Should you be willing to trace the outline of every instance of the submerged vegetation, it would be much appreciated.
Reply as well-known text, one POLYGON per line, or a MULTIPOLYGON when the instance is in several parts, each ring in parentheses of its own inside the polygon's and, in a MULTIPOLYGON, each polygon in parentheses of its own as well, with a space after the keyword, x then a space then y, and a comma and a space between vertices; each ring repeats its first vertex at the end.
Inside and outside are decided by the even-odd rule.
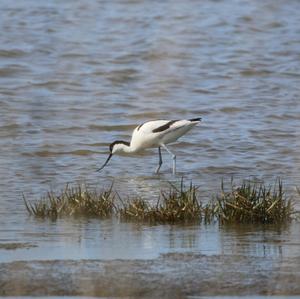
POLYGON ((175 185, 170 183, 169 190, 161 190, 159 199, 154 202, 141 198, 130 198, 125 201, 113 190, 111 185, 107 190, 99 191, 85 185, 80 185, 73 187, 67 185, 66 188, 59 193, 50 192, 43 198, 33 203, 30 202, 24 197, 25 206, 30 215, 41 218, 49 218, 54 219, 65 216, 84 216, 105 218, 110 217, 118 217, 124 221, 133 221, 155 223, 180 223, 203 222, 207 223, 217 221, 221 224, 230 223, 285 223, 291 221, 295 212, 291 198, 287 198, 283 190, 283 186, 281 181, 277 180, 273 186, 267 186, 262 183, 250 182, 243 182, 240 186, 236 187, 231 184, 230 191, 226 192, 222 181, 220 194, 217 194, 214 198, 203 203, 199 198, 200 193, 195 185, 190 182, 189 187, 185 187, 182 179, 180 186, 175 185))

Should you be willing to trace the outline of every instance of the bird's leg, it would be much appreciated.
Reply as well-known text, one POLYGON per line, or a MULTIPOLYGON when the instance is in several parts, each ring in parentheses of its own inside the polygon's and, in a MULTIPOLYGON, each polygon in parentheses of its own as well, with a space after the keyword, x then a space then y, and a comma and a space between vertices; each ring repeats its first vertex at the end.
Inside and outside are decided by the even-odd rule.
POLYGON ((159 164, 155 172, 158 173, 159 173, 160 168, 163 162, 162 163, 161 149, 159 145, 158 149, 159 157, 159 164))
POLYGON ((173 163, 173 175, 177 174, 176 173, 176 155, 171 152, 167 147, 165 144, 161 144, 164 149, 171 155, 172 155, 173 163))

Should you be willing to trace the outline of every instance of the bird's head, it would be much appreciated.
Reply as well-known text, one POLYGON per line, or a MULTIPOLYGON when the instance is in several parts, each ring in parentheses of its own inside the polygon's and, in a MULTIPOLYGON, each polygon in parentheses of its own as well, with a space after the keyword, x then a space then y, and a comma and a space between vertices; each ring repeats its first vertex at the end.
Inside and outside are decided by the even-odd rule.
POLYGON ((125 141, 119 140, 117 140, 110 144, 109 148, 110 152, 110 153, 115 154, 121 154, 125 152, 126 150, 130 145, 130 143, 125 141))
POLYGON ((96 171, 101 171, 108 163, 111 158, 114 154, 121 154, 125 152, 125 148, 130 146, 130 143, 125 141, 118 140, 113 142, 109 145, 109 155, 107 159, 103 165, 96 171))

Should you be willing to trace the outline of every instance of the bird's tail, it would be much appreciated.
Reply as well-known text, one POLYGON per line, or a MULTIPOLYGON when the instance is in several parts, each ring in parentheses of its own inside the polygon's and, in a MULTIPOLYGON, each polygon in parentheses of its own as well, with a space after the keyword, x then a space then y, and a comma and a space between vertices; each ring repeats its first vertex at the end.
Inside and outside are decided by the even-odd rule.
POLYGON ((199 122, 203 119, 201 118, 192 118, 194 119, 189 119, 189 121, 194 122, 199 122))

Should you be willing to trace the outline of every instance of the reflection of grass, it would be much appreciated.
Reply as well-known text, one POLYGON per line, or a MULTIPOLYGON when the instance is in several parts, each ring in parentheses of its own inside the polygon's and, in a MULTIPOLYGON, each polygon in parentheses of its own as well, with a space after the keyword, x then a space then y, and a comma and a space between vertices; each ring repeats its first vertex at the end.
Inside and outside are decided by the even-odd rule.
POLYGON ((154 203, 141 198, 129 198, 125 203, 119 196, 119 201, 112 190, 112 185, 108 190, 102 191, 93 190, 85 186, 70 187, 69 184, 59 195, 49 191, 46 197, 34 203, 30 203, 24 198, 25 205, 29 213, 37 217, 56 219, 58 217, 74 215, 91 216, 102 218, 116 216, 125 221, 134 221, 156 223, 180 223, 203 222, 207 223, 217 220, 220 224, 229 223, 284 223, 291 220, 294 212, 291 199, 287 199, 284 194, 282 183, 280 180, 275 183, 274 187, 267 187, 261 183, 244 182, 241 186, 237 187, 232 186, 230 192, 225 192, 224 187, 222 182, 221 193, 214 199, 209 201, 205 204, 199 201, 197 189, 192 183, 186 188, 181 180, 181 187, 171 184, 168 191, 162 190, 160 198, 154 203))
POLYGON ((0 243, 0 249, 9 250, 24 249, 22 248, 28 249, 33 247, 37 247, 38 246, 33 244, 27 243, 0 243))

